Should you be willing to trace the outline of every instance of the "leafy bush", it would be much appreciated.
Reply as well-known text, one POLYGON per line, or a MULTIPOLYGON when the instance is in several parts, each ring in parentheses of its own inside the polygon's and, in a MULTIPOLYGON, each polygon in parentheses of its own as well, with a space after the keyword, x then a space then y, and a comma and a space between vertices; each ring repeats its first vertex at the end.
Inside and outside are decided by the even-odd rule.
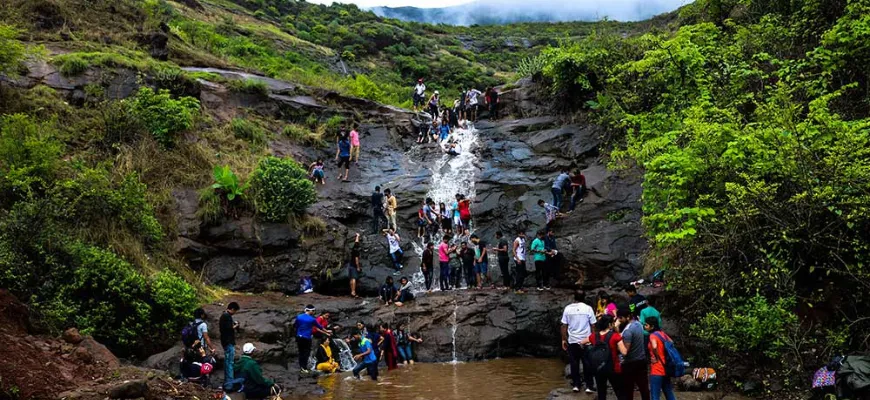
POLYGON ((345 120, 345 118, 339 115, 334 115, 327 120, 325 126, 331 131, 336 131, 344 124, 345 120))
POLYGON ((154 304, 152 318, 157 324, 158 331, 174 333, 177 328, 189 320, 192 311, 198 307, 198 301, 195 288, 176 273, 168 269, 164 269, 155 275, 150 283, 151 295, 154 304))
POLYGON ((20 32, 19 30, 11 26, 4 24, 0 24, 0 74, 4 74, 17 73, 19 64, 22 60, 26 52, 26 48, 20 41, 16 39, 20 32))
POLYGON ((213 172, 215 182, 212 186, 213 191, 218 191, 224 194, 228 201, 232 202, 237 197, 242 196, 247 187, 246 183, 240 186, 238 177, 231 170, 229 166, 215 166, 213 172))
POLYGON ((235 118, 230 122, 230 127, 235 137, 241 139, 245 140, 258 147, 263 146, 267 143, 267 134, 265 130, 255 123, 242 118, 235 118))
POLYGON ((301 125, 291 123, 286 125, 283 130, 283 135, 284 135, 298 143, 313 146, 324 146, 323 133, 321 129, 310 129, 301 125))
POLYGON ((356 96, 376 101, 383 101, 384 97, 384 92, 380 87, 363 74, 358 74, 353 78, 348 80, 348 86, 351 93, 356 96))
POLYGON ((762 296, 758 295, 748 298, 739 298, 731 299, 728 303, 728 307, 717 312, 709 313, 692 327, 694 333, 701 338, 710 342, 729 352, 747 355, 762 353, 767 357, 777 359, 783 355, 785 344, 784 338, 788 330, 798 323, 797 317, 792 310, 795 304, 795 298, 784 298, 772 303, 762 296))
POLYGON ((151 88, 142 86, 133 100, 131 106, 150 133, 165 147, 171 147, 175 142, 178 134, 193 127, 194 121, 200 107, 199 101, 194 98, 185 96, 178 99, 173 99, 168 90, 161 90, 155 93, 151 88))
POLYGON ((298 214, 304 212, 307 207, 316 201, 316 195, 313 182, 309 180, 305 169, 291 159, 284 159, 273 157, 267 157, 260 162, 250 179, 250 185, 253 192, 254 207, 264 220, 272 222, 286 222, 291 214, 298 214))
POLYGON ((55 58, 55 63, 59 65, 59 70, 64 76, 71 77, 80 75, 86 71, 91 65, 88 61, 75 54, 69 54, 67 55, 60 55, 55 58))
POLYGON ((5 193, 4 197, 6 201, 29 192, 34 185, 44 186, 51 181, 57 167, 62 149, 62 145, 56 138, 57 132, 52 123, 41 123, 26 115, 20 114, 0 116, 0 192, 5 193))

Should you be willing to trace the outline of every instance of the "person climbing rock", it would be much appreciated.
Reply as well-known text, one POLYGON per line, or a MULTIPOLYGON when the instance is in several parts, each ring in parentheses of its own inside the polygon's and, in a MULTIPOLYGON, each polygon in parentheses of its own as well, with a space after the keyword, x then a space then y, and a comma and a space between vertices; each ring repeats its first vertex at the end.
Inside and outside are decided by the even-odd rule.
POLYGON ((373 229, 372 233, 377 234, 381 229, 381 221, 384 221, 389 227, 389 223, 386 216, 384 212, 384 203, 385 201, 384 196, 381 192, 380 186, 375 186, 374 191, 371 196, 371 202, 373 213, 373 229))
POLYGON ((547 266, 546 259, 547 255, 546 248, 544 241, 544 230, 539 230, 536 235, 536 237, 532 242, 530 248, 533 257, 537 287, 538 292, 549 288, 549 272, 547 266))
POLYGON ((362 271, 360 259, 360 253, 361 249, 360 242, 360 234, 357 233, 353 244, 348 262, 348 273, 350 284, 351 296, 356 298, 359 297, 356 292, 356 285, 362 271))
POLYGON ((230 302, 219 320, 220 341, 224 351, 225 361, 225 373, 224 388, 228 390, 236 383, 233 367, 235 359, 235 332, 239 325, 236 321, 233 320, 233 315, 239 311, 241 306, 236 302, 230 302))
POLYGON ((502 277, 503 285, 500 289, 507 289, 512 287, 511 275, 509 268, 509 260, 510 260, 508 244, 501 231, 496 232, 497 247, 492 249, 497 255, 497 259, 502 277))
POLYGON ((318 332, 330 337, 333 333, 318 323, 317 319, 313 316, 316 310, 314 306, 309 304, 305 307, 303 312, 297 316, 295 321, 296 331, 296 341, 298 348, 298 363, 300 368, 300 372, 305 373, 309 373, 308 364, 312 347, 312 332, 318 332))
POLYGON ((415 113, 418 112, 419 108, 422 107, 425 101, 425 95, 426 87, 422 78, 419 78, 414 88, 413 95, 412 94, 413 108, 415 113))
MULTIPOLYGON (((565 307, 561 319, 562 349, 568 353, 570 362, 570 370, 574 392, 579 392, 582 385, 579 369, 581 362, 583 366, 583 380, 586 385, 586 393, 595 393, 595 387, 593 370, 589 363, 587 349, 582 343, 584 339, 588 339, 592 332, 592 326, 597 322, 593 309, 586 302, 586 294, 582 291, 574 291, 574 302, 565 307)), ((535 243, 532 247, 534 252, 535 243)), ((539 237, 543 235, 539 233, 539 237)))
POLYGON ((351 160, 358 166, 360 151, 360 135, 358 131, 354 128, 352 128, 349 134, 351 145, 351 154, 350 152, 351 160))
POLYGON ((234 368, 239 378, 244 379, 243 392, 247 399, 263 399, 269 396, 273 391, 280 392, 280 388, 270 379, 264 377, 260 365, 251 356, 257 348, 251 343, 245 343, 242 348, 243 354, 239 360, 235 362, 234 368))
MULTIPOLYGON (((423 251, 421 263, 421 272, 424 278, 424 282, 427 292, 431 292, 431 288, 434 271, 433 267, 434 265, 434 244, 431 242, 427 244, 425 251, 423 251)), ((439 262, 440 260, 440 244, 439 246, 439 262)))
POLYGON ((309 177, 316 183, 323 185, 325 184, 325 178, 324 163, 322 158, 319 158, 309 166, 309 177))
POLYGON ((553 196, 553 201, 552 205, 560 212, 562 204, 564 189, 570 186, 570 177, 568 173, 568 168, 562 168, 561 172, 554 180, 551 189, 553 196))
POLYGON ((402 260, 404 254, 400 244, 401 238, 393 229, 385 229, 384 234, 387 240, 389 252, 395 270, 394 275, 398 275, 403 268, 402 260))
POLYGON ((543 199, 539 199, 537 204, 544 209, 545 216, 546 222, 546 228, 548 229, 552 228, 552 225, 558 216, 560 216, 559 210, 556 206, 546 203, 543 199))
POLYGON ((569 212, 574 211, 577 204, 583 201, 583 197, 587 191, 586 182, 586 178, 579 169, 571 176, 570 181, 571 189, 572 191, 570 203, 569 212))
POLYGON ((372 380, 377 382, 378 374, 378 361, 375 350, 370 339, 366 338, 361 330, 357 329, 353 334, 353 341, 358 343, 359 354, 352 356, 358 363, 352 372, 354 377, 360 380, 360 372, 365 369, 372 380))
POLYGON ((337 145, 336 160, 340 162, 338 164, 339 172, 338 176, 341 176, 341 169, 344 165, 344 176, 342 181, 348 181, 350 164, 351 144, 347 134, 340 135, 337 145))
POLYGON ((513 242, 512 247, 513 258, 515 263, 515 284, 514 288, 518 294, 525 293, 525 281, 527 272, 526 267, 526 235, 524 231, 520 230, 513 242))

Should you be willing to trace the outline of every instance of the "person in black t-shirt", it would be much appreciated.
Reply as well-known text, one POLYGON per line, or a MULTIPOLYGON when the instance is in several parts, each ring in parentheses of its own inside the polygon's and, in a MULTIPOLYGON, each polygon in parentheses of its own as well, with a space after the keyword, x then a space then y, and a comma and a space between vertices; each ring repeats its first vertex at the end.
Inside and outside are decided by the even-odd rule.
POLYGON ((233 315, 241 308, 235 301, 228 304, 226 311, 221 316, 219 320, 220 341, 225 353, 225 379, 224 388, 231 388, 234 382, 234 373, 233 366, 235 354, 235 330, 239 324, 233 320, 233 315))
POLYGON ((376 186, 374 191, 371 196, 371 202, 373 210, 373 233, 376 234, 380 232, 381 220, 386 221, 387 219, 384 213, 384 196, 381 192, 380 186, 376 186))
POLYGON ((350 282, 351 296, 354 297, 358 297, 356 293, 356 284, 362 270, 360 260, 360 234, 356 233, 354 244, 352 245, 350 258, 348 262, 348 273, 350 282))
POLYGON ((471 288, 476 286, 476 278, 474 270, 475 254, 474 250, 468 247, 468 242, 462 241, 459 254, 462 264, 464 274, 466 281, 467 288, 471 288))
POLYGON ((509 253, 508 242, 503 236, 502 232, 498 231, 496 234, 496 239, 498 242, 497 247, 492 250, 497 254, 497 258, 502 276, 503 287, 499 289, 507 289, 512 286, 512 282, 509 267, 509 253))

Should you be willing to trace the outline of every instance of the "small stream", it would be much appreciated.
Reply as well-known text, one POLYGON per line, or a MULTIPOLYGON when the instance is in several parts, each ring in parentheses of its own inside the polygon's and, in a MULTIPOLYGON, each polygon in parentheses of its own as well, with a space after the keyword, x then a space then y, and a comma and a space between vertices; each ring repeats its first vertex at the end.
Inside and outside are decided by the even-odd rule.
POLYGON ((403 366, 393 371, 380 370, 379 382, 372 382, 363 375, 363 380, 356 380, 348 373, 337 374, 320 378, 318 382, 326 391, 322 399, 352 399, 409 400, 423 399, 462 400, 475 398, 496 399, 544 399, 553 388, 566 386, 566 382, 563 376, 564 364, 556 359, 512 358, 476 362, 456 363, 419 364, 403 366))

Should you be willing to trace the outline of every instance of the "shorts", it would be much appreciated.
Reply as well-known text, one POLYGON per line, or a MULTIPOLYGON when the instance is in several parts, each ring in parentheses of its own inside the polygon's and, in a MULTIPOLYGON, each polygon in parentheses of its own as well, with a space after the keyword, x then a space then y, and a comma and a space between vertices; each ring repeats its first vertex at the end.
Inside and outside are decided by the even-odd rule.
POLYGON ((349 279, 356 280, 358 280, 360 275, 360 271, 354 266, 349 264, 348 267, 348 271, 349 279))
POLYGON ((319 179, 323 179, 325 176, 325 174, 323 170, 315 170, 312 175, 314 178, 319 179))
POLYGON ((418 219, 417 224, 420 227, 425 227, 427 224, 426 220, 424 219, 418 219))
POLYGON ((415 93, 413 96, 413 103, 414 107, 422 106, 425 102, 423 96, 421 96, 415 93))
POLYGON ((483 274, 487 274, 488 272, 488 262, 483 262, 481 263, 477 263, 474 265, 474 269, 475 273, 483 274))
POLYGON ((339 168, 340 168, 344 165, 345 168, 349 169, 350 167, 350 156, 341 156, 339 160, 338 167, 339 168))
POLYGON ((442 218, 441 225, 442 229, 448 230, 452 228, 452 222, 450 218, 442 218))

